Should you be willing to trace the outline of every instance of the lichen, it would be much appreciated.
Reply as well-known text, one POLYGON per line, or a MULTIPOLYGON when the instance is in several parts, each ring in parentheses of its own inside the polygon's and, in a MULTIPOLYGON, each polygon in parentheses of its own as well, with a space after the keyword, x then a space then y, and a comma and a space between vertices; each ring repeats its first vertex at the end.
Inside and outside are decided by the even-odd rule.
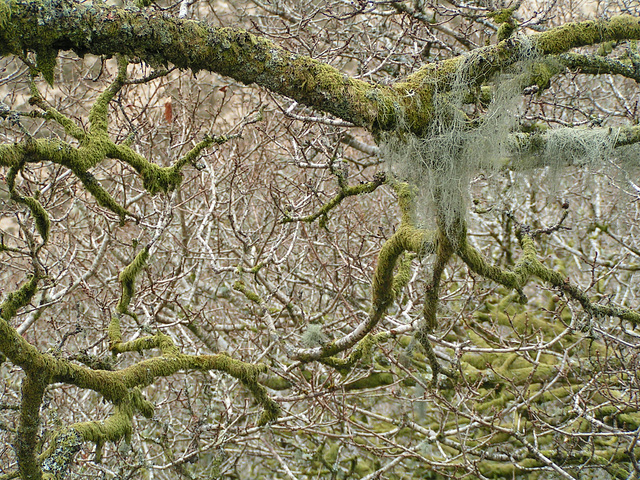
POLYGON ((465 105, 469 90, 475 79, 482 77, 482 71, 477 71, 483 63, 478 57, 489 53, 481 52, 472 53, 452 64, 448 81, 438 81, 439 74, 425 77, 426 88, 433 91, 432 109, 434 114, 426 129, 421 135, 417 136, 409 121, 404 129, 383 135, 381 148, 382 154, 392 174, 416 187, 419 219, 423 226, 434 229, 438 221, 450 237, 457 229, 456 225, 465 217, 468 207, 468 189, 472 176, 481 171, 493 171, 501 167, 511 148, 510 134, 518 127, 517 112, 523 87, 531 76, 531 67, 537 57, 532 45, 523 36, 515 43, 519 50, 512 53, 518 61, 515 66, 492 79, 493 93, 491 102, 482 116, 477 118, 470 117, 465 105))
POLYGON ((46 457, 42 464, 43 479, 60 479, 65 477, 76 453, 81 449, 82 443, 82 438, 74 429, 69 429, 57 434, 53 441, 55 448, 51 454, 46 457))
POLYGON ((322 330, 322 326, 318 324, 309 324, 301 337, 301 342, 304 347, 309 348, 313 348, 324 345, 328 339, 322 330))

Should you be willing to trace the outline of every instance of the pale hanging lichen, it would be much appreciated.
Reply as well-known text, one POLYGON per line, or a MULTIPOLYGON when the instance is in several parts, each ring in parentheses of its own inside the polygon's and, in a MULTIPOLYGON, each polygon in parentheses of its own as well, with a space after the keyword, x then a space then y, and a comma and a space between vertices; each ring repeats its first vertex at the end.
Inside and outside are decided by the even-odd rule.
POLYGON ((485 107, 476 104, 476 112, 469 105, 470 95, 469 86, 474 84, 473 78, 483 73, 469 70, 468 65, 477 65, 470 54, 468 61, 459 62, 454 81, 442 91, 435 88, 433 99, 433 119, 425 135, 417 136, 405 128, 385 135, 382 144, 382 152, 392 173, 416 186, 419 221, 428 225, 437 219, 448 233, 463 219, 468 205, 468 189, 472 177, 480 171, 498 170, 510 152, 511 144, 509 137, 518 127, 518 108, 521 101, 523 88, 531 76, 532 66, 536 59, 535 49, 523 38, 520 44, 519 60, 514 66, 492 79, 492 101, 485 107))

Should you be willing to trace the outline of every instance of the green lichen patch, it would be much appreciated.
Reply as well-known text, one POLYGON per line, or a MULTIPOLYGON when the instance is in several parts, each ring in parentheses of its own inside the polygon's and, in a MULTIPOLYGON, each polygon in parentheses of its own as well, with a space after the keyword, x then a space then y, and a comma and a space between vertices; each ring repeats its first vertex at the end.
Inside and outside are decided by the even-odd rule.
POLYGON ((68 429, 58 433, 52 441, 54 447, 52 452, 46 456, 42 464, 42 471, 45 478, 60 479, 66 476, 75 455, 81 448, 83 440, 80 434, 74 429, 68 429))

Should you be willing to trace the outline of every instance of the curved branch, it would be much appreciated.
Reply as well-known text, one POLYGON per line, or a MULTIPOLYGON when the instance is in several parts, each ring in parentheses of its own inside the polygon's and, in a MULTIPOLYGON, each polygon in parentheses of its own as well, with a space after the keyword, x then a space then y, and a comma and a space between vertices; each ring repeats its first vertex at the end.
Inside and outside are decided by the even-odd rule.
POLYGON ((301 222, 311 223, 320 217, 326 217, 329 212, 340 204, 344 199, 348 197, 372 192, 385 182, 386 179, 384 173, 376 175, 373 181, 353 186, 342 186, 338 194, 325 204, 315 213, 302 217, 286 217, 281 220, 282 223, 301 222))
POLYGON ((405 252, 412 252, 422 255, 429 254, 435 251, 437 242, 432 232, 420 229, 415 227, 412 216, 412 198, 414 193, 408 185, 400 183, 395 186, 398 193, 398 198, 402 213, 402 221, 394 235, 385 242, 380 251, 372 283, 372 307, 367 319, 359 324, 353 331, 341 338, 320 347, 305 349, 296 349, 293 353, 293 358, 305 362, 326 358, 351 348, 366 337, 378 324, 394 300, 407 275, 406 266, 400 268, 395 276, 394 272, 397 262, 405 252))
POLYGON ((554 287, 571 298, 579 302, 586 313, 593 317, 614 317, 629 322, 634 325, 640 324, 640 313, 625 307, 614 305, 603 305, 592 302, 584 291, 573 285, 559 273, 544 265, 538 258, 532 232, 527 231, 526 227, 522 227, 517 235, 522 249, 523 255, 512 270, 507 270, 490 264, 482 258, 479 252, 469 245, 465 239, 456 251, 458 255, 467 265, 473 271, 480 275, 504 286, 516 290, 520 295, 520 300, 523 304, 527 300, 522 291, 529 278, 533 276, 554 287))

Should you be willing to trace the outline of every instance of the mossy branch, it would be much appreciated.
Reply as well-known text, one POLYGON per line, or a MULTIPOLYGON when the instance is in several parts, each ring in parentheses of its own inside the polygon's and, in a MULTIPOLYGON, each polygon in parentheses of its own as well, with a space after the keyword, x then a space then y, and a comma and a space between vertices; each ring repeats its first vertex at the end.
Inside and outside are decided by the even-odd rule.
POLYGON ((22 196, 16 191, 15 184, 15 180, 19 167, 11 167, 7 175, 7 183, 11 197, 11 199, 28 207, 35 222, 36 229, 41 237, 43 245, 47 243, 50 231, 50 221, 48 213, 35 197, 27 196, 22 196))
POLYGON ((162 356, 142 361, 117 373, 129 388, 150 385, 158 377, 166 377, 180 370, 198 369, 203 371, 214 370, 226 373, 241 381, 245 387, 251 391, 257 401, 263 408, 263 413, 259 422, 260 425, 276 420, 280 410, 278 406, 268 395, 263 386, 258 383, 258 376, 268 370, 265 364, 251 364, 236 360, 225 354, 192 356, 181 354, 169 336, 160 333, 152 336, 145 337, 124 343, 116 343, 111 345, 111 350, 118 353, 129 351, 141 352, 146 349, 160 348, 162 356))
POLYGON ((96 462, 101 462, 102 448, 107 441, 115 442, 123 438, 129 443, 133 426, 132 425, 133 417, 136 412, 142 413, 147 419, 153 416, 154 406, 143 398, 139 389, 135 388, 115 406, 114 411, 105 421, 92 421, 73 424, 56 433, 48 449, 42 455, 43 460, 42 467, 44 474, 43 479, 60 480, 66 477, 74 456, 80 449, 84 442, 91 442, 96 444, 96 462))
POLYGON ((149 161, 145 158, 126 145, 113 145, 110 152, 112 157, 120 160, 126 163, 132 167, 139 173, 142 178, 144 187, 149 193, 154 194, 161 192, 168 192, 173 190, 182 183, 182 175, 179 169, 172 167, 162 167, 149 161))
POLYGON ((523 252, 523 256, 516 265, 513 270, 507 270, 488 263, 477 250, 470 245, 465 237, 456 250, 456 253, 472 271, 482 276, 514 290, 521 291, 531 273, 529 267, 535 259, 536 251, 532 251, 523 252))
MULTIPOLYGON (((180 354, 169 336, 158 334, 129 342, 112 344, 112 350, 117 352, 134 351, 140 352, 150 348, 161 348, 161 356, 144 360, 119 371, 95 371, 64 362, 57 362, 52 381, 62 381, 84 388, 91 388, 101 393, 115 405, 114 413, 105 421, 93 421, 74 424, 58 432, 47 451, 42 455, 45 478, 63 478, 75 454, 84 442, 96 443, 96 462, 100 458, 102 446, 108 441, 117 441, 123 438, 129 443, 132 430, 133 417, 138 411, 148 418, 153 416, 154 406, 143 398, 140 388, 150 385, 159 377, 167 377, 181 370, 220 371, 238 379, 251 393, 262 409, 257 425, 263 425, 276 420, 280 412, 280 407, 267 393, 266 389, 258 383, 259 375, 267 371, 265 364, 252 364, 236 360, 225 354, 196 356, 180 354)), ((119 339, 119 321, 115 318, 109 328, 111 340, 119 339)))
POLYGON ((640 22, 638 18, 628 15, 618 15, 610 18, 569 23, 550 29, 545 32, 530 35, 537 50, 544 55, 553 55, 567 52, 572 49, 606 42, 638 39, 640 32, 640 22))
MULTIPOLYGON (((8 323, 18 309, 27 305, 35 293, 38 279, 34 276, 17 290, 9 294, 1 306, 0 337, 0 350, 14 363, 27 370, 27 377, 23 386, 23 395, 21 421, 18 433, 17 449, 21 472, 24 478, 42 478, 34 444, 38 431, 38 412, 45 386, 51 382, 62 382, 98 392, 115 405, 115 412, 106 422, 87 422, 73 425, 59 433, 48 451, 42 456, 45 478, 63 478, 74 455, 83 441, 96 442, 98 454, 104 442, 128 437, 131 433, 133 416, 137 411, 149 418, 153 413, 153 405, 143 398, 138 388, 150 385, 159 377, 169 376, 180 370, 218 370, 239 379, 262 407, 263 411, 258 423, 262 425, 275 420, 280 412, 278 404, 268 396, 265 388, 258 383, 258 377, 268 369, 265 365, 245 363, 225 355, 190 356, 181 354, 168 336, 161 334, 121 343, 119 316, 115 316, 109 326, 109 336, 114 352, 141 351, 151 348, 161 348, 161 356, 145 360, 119 371, 93 370, 39 352, 22 338, 8 323)), ((120 277, 123 284, 123 296, 125 300, 133 295, 135 277, 143 267, 148 255, 145 248, 139 253, 131 264, 124 269, 120 277)))
POLYGON ((227 135, 213 136, 213 137, 206 135, 204 139, 197 144, 171 167, 178 173, 185 165, 190 164, 195 165, 202 151, 212 145, 222 145, 235 138, 239 138, 240 134, 235 134, 233 135, 227 135))
POLYGON ((163 355, 176 355, 180 352, 169 336, 159 333, 154 335, 142 337, 128 342, 112 342, 110 346, 111 353, 118 354, 128 352, 136 352, 141 353, 146 350, 157 348, 159 348, 163 355))
POLYGON ((49 86, 53 86, 54 82, 54 76, 58 51, 50 46, 43 46, 36 51, 36 66, 38 70, 49 85, 49 86))
POLYGON ((401 294, 404 288, 407 286, 411 279, 412 267, 412 262, 414 258, 416 258, 417 254, 413 252, 409 253, 405 252, 397 268, 397 270, 393 280, 392 290, 395 298, 398 298, 401 294))
MULTIPOLYGON (((415 190, 406 183, 398 182, 393 185, 398 197, 398 202, 401 212, 401 222, 397 230, 392 237, 387 240, 382 247, 378 257, 378 263, 374 275, 372 286, 372 301, 375 309, 386 310, 395 297, 396 293, 394 286, 394 269, 399 256, 406 251, 414 253, 421 256, 432 252, 437 249, 437 241, 432 232, 420 229, 415 226, 414 211, 415 207, 414 202, 415 190)), ((404 270, 400 272, 401 276, 405 274, 404 270)))
MULTIPOLYGON (((521 170, 557 165, 562 162, 561 166, 583 165, 593 160, 590 156, 590 147, 596 151, 604 145, 609 147, 599 152, 606 154, 608 160, 616 155, 616 149, 640 142, 640 126, 624 126, 616 128, 607 127, 599 128, 557 128, 527 133, 514 133, 509 136, 509 162, 505 167, 521 170), (559 151, 553 142, 560 142, 563 150, 559 151)), ((626 155, 622 150, 619 154, 633 165, 638 166, 640 162, 636 155, 626 155)))
POLYGON ((96 144, 87 145, 76 148, 65 142, 49 139, 31 139, 28 144, 16 143, 9 145, 0 145, 0 165, 19 170, 25 162, 45 162, 49 161, 69 168, 84 185, 100 205, 119 215, 122 221, 126 216, 134 216, 116 202, 88 170, 107 157, 108 146, 103 141, 96 144))
POLYGON ((122 334, 121 329, 120 314, 112 317, 107 329, 107 334, 110 344, 110 345, 114 345, 122 343, 122 334))
POLYGON ((156 378, 169 376, 181 370, 199 370, 203 371, 214 370, 225 373, 239 380, 252 394, 256 400, 264 409, 257 424, 263 425, 276 419, 280 411, 278 404, 268 396, 266 389, 258 383, 259 374, 267 372, 266 364, 251 364, 234 359, 226 354, 208 355, 197 355, 171 354, 144 360, 121 371, 117 374, 129 388, 137 386, 143 387, 152 384, 156 378))
POLYGON ((19 309, 29 304, 36 292, 39 279, 34 274, 21 287, 14 291, 7 294, 6 298, 0 306, 0 317, 6 322, 7 322, 14 317, 19 309))
POLYGON ((39 438, 40 410, 48 381, 47 372, 37 371, 35 372, 28 372, 22 383, 20 411, 17 436, 14 445, 21 478, 39 480, 42 476, 37 456, 39 438))
POLYGON ((524 251, 530 251, 529 257, 532 258, 530 265, 526 266, 531 273, 545 282, 555 287, 573 299, 579 302, 584 310, 594 318, 611 317, 617 318, 629 322, 635 326, 640 325, 640 312, 620 306, 612 305, 604 305, 593 303, 585 293, 566 279, 563 276, 542 264, 536 257, 530 254, 535 253, 535 245, 532 236, 525 231, 520 233, 520 242, 524 251))
POLYGON ((111 101, 122 88, 125 84, 127 76, 127 70, 128 62, 123 55, 117 55, 118 73, 115 79, 107 89, 103 93, 98 96, 89 113, 90 131, 91 136, 95 139, 99 137, 108 138, 108 108, 111 101))
POLYGON ((132 262, 126 267, 122 271, 118 277, 122 287, 122 293, 120 301, 116 307, 116 311, 121 314, 127 314, 135 317, 135 314, 129 311, 129 304, 135 292, 135 279, 145 265, 149 257, 149 248, 145 246, 136 256, 132 262))
POLYGON ((382 332, 377 334, 367 334, 355 347, 351 353, 347 358, 327 357, 320 359, 320 362, 335 369, 344 376, 357 364, 362 362, 365 366, 371 363, 371 357, 375 346, 388 340, 390 336, 388 332, 382 332))
POLYGON ((523 288, 531 276, 535 276, 544 282, 556 288, 581 304, 586 313, 594 317, 613 317, 630 322, 634 325, 640 325, 640 313, 622 306, 594 304, 585 293, 560 274, 542 264, 538 259, 533 235, 526 226, 520 226, 517 233, 518 238, 522 251, 522 256, 511 271, 490 264, 472 247, 465 241, 461 243, 456 252, 472 271, 499 284, 515 290, 519 293, 521 302, 525 304, 527 300, 524 295, 523 288))
POLYGON ((303 217, 286 217, 282 219, 282 223, 301 222, 311 223, 321 217, 326 217, 329 212, 340 204, 344 199, 349 197, 373 192, 386 181, 386 177, 384 173, 377 173, 373 181, 353 186, 341 186, 341 188, 337 195, 324 205, 316 212, 310 215, 303 217))
POLYGON ((181 171, 187 164, 195 164, 202 151, 212 145, 221 145, 238 136, 234 135, 220 135, 222 136, 207 137, 195 146, 181 158, 175 162, 172 166, 166 167, 161 167, 149 161, 145 158, 137 153, 127 145, 114 145, 111 152, 112 156, 128 164, 136 170, 142 178, 144 187, 149 193, 154 194, 161 192, 170 192, 177 188, 181 183, 183 179, 181 171))
POLYGON ((436 316, 440 290, 440 284, 445 268, 454 252, 453 246, 444 232, 439 230, 435 261, 433 267, 432 277, 425 287, 425 295, 423 311, 424 320, 425 322, 423 326, 425 336, 429 333, 433 332, 437 327, 437 320, 436 316))
MULTIPOLYGON (((389 307, 395 299, 396 291, 393 287, 398 287, 406 275, 406 267, 398 272, 400 276, 396 282, 394 272, 398 260, 404 252, 412 252, 422 256, 431 253, 436 249, 436 243, 432 232, 416 228, 413 223, 413 191, 406 183, 398 183, 393 186, 398 193, 399 204, 402 212, 402 218, 401 223, 396 232, 383 245, 379 253, 372 284, 372 306, 367 319, 361 323, 352 332, 338 340, 332 341, 316 348, 298 349, 293 352, 293 357, 298 360, 307 362, 333 356, 352 347, 357 344, 371 332, 383 317, 389 307)), ((338 365, 335 359, 330 361, 338 365)))
POLYGON ((438 374, 442 372, 451 377, 452 373, 442 367, 438 361, 428 337, 437 327, 437 310, 440 294, 440 287, 441 281, 445 268, 455 251, 454 247, 449 239, 447 235, 441 227, 438 231, 438 240, 436 243, 436 257, 434 262, 431 280, 425 285, 425 291, 423 309, 423 320, 419 326, 415 336, 424 349, 430 364, 432 371, 432 383, 437 385, 438 374))
POLYGON ((241 293, 249 300, 257 305, 261 305, 264 301, 259 295, 252 290, 248 289, 242 281, 238 280, 233 284, 233 289, 241 293))
MULTIPOLYGON (((171 63, 180 68, 189 68, 194 72, 205 70, 229 76, 246 84, 256 83, 272 91, 292 98, 300 103, 332 114, 344 120, 373 131, 394 130, 401 125, 408 125, 415 133, 424 132, 431 119, 433 92, 454 82, 458 65, 464 61, 476 85, 519 60, 522 42, 530 42, 541 55, 557 55, 578 47, 628 39, 640 39, 640 25, 635 17, 622 15, 609 19, 566 24, 531 36, 526 40, 511 36, 496 45, 477 49, 471 55, 429 64, 407 79, 391 87, 375 85, 347 76, 330 66, 304 56, 290 54, 270 41, 239 29, 212 27, 205 23, 172 18, 145 11, 126 10, 104 4, 86 4, 56 0, 34 7, 29 0, 17 0, 11 3, 11 17, 5 17, 7 25, 0 33, 0 55, 21 54, 26 51, 36 51, 40 57, 48 59, 59 50, 73 50, 80 55, 88 53, 135 56, 151 64, 171 63), (98 22, 95 18, 109 18, 109 22, 98 22)), ((93 110, 91 117, 91 132, 106 132, 106 105, 125 79, 122 67, 120 77, 93 110)))
POLYGON ((84 129, 76 124, 72 119, 64 115, 54 108, 46 103, 42 97, 33 79, 31 79, 30 86, 31 97, 28 102, 44 111, 46 120, 47 119, 53 120, 63 127, 66 133, 77 140, 81 143, 86 140, 87 135, 84 129))
POLYGON ((620 75, 634 80, 640 84, 640 73, 632 64, 624 62, 620 60, 598 55, 590 55, 574 53, 565 53, 557 57, 558 62, 565 67, 577 72, 596 75, 609 74, 620 75))

